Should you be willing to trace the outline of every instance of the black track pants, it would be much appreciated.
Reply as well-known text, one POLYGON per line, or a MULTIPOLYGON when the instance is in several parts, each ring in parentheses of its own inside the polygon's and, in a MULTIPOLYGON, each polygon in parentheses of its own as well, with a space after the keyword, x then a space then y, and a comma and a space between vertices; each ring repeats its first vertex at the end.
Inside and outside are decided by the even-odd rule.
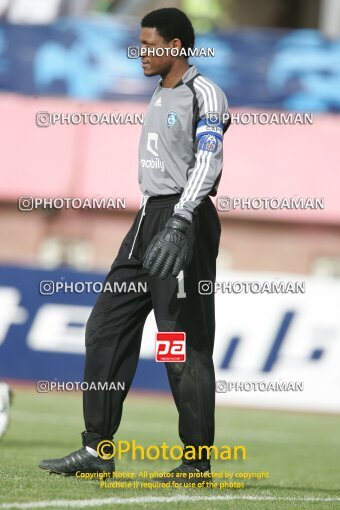
POLYGON ((142 266, 144 253, 153 237, 164 228, 166 222, 173 214, 174 206, 178 201, 180 195, 149 197, 145 210, 145 216, 141 219, 142 209, 138 213, 131 228, 123 241, 117 256, 106 279, 114 289, 114 282, 126 282, 127 289, 132 281, 137 288, 138 282, 147 282, 148 292, 101 293, 86 325, 86 356, 84 382, 102 382, 125 383, 125 390, 85 390, 83 396, 84 414, 86 431, 83 435, 83 444, 95 448, 102 439, 112 439, 120 424, 124 400, 133 380, 139 357, 143 327, 150 310, 154 308, 158 331, 177 331, 186 333, 186 361, 182 363, 165 363, 171 389, 179 415, 179 434, 184 445, 212 445, 214 440, 215 378, 212 358, 215 332, 214 294, 201 295, 198 290, 199 280, 215 281, 216 265, 220 235, 220 223, 214 204, 207 198, 196 208, 188 236, 189 251, 183 280, 186 297, 181 297, 178 278, 171 276, 164 280, 148 277, 142 266), (134 240, 133 250, 129 259, 134 240), (140 228, 136 237, 139 224, 140 228))

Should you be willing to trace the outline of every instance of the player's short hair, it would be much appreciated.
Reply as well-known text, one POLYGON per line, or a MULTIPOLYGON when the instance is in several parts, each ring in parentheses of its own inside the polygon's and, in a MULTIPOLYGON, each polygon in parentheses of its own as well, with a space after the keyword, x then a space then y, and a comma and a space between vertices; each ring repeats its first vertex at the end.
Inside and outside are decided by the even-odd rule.
POLYGON ((190 20, 184 12, 176 8, 162 8, 153 11, 148 14, 142 19, 141 24, 142 27, 151 28, 156 28, 158 32, 164 39, 167 42, 175 38, 181 39, 182 47, 186 50, 194 47, 195 39, 194 29, 190 20))

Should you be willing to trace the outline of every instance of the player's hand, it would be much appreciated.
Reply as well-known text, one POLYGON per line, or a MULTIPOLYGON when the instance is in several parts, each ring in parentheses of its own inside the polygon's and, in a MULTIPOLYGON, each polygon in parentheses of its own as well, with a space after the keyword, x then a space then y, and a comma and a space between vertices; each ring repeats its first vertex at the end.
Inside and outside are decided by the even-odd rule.
POLYGON ((148 271, 150 276, 164 279, 171 274, 176 277, 184 266, 187 255, 187 233, 191 223, 179 215, 174 215, 167 222, 164 229, 153 238, 145 253, 143 267, 148 271))

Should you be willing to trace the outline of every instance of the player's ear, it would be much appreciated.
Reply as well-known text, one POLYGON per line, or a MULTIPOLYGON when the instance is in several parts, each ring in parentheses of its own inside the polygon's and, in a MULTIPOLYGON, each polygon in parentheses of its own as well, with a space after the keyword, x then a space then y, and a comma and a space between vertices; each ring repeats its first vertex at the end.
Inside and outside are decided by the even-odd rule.
POLYGON ((181 40, 177 38, 176 38, 171 41, 171 44, 173 48, 181 49, 182 45, 181 40))

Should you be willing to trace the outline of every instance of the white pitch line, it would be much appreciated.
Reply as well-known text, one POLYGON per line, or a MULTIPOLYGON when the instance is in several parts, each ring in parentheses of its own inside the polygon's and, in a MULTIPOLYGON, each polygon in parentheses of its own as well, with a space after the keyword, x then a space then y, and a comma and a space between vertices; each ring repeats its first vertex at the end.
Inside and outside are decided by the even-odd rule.
POLYGON ((162 503, 206 501, 229 501, 233 500, 254 501, 274 501, 297 502, 320 502, 327 503, 340 502, 340 497, 314 497, 310 496, 302 497, 259 496, 243 495, 226 495, 206 497, 202 496, 191 496, 182 495, 170 497, 151 497, 129 498, 119 498, 115 497, 99 499, 77 500, 50 500, 22 503, 4 503, 0 505, 0 509, 4 510, 17 509, 21 510, 35 508, 46 508, 50 507, 69 508, 76 508, 93 507, 105 505, 117 505, 162 503))

